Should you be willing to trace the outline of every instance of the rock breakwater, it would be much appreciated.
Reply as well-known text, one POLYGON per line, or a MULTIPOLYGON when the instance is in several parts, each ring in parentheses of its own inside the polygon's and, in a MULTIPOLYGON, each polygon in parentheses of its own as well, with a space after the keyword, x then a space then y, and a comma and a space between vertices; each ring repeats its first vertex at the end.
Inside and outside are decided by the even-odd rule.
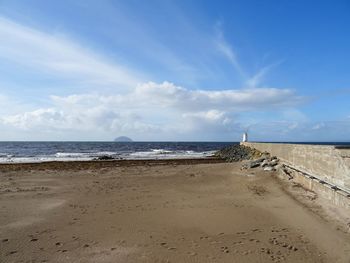
POLYGON ((224 148, 218 151, 214 154, 214 156, 225 160, 228 162, 236 162, 244 160, 250 160, 259 158, 266 154, 259 151, 255 149, 242 145, 236 144, 237 145, 232 145, 224 148))
POLYGON ((217 157, 225 160, 229 162, 247 161, 242 164, 242 169, 250 169, 260 167, 266 171, 275 171, 279 162, 278 158, 274 156, 271 157, 269 153, 265 152, 261 152, 253 148, 242 145, 231 145, 233 146, 226 147, 216 152, 215 155, 217 157))

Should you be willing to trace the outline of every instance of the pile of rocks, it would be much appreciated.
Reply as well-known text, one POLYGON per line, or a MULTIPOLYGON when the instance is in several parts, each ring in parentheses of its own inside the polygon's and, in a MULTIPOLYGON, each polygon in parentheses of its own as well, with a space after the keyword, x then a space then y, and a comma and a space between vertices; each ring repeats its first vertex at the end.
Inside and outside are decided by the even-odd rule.
POLYGON ((107 155, 104 155, 94 158, 94 160, 114 160, 115 158, 111 156, 107 155))
POLYGON ((265 171, 276 171, 279 163, 279 159, 275 156, 271 157, 269 153, 265 152, 261 152, 253 148, 248 147, 243 145, 236 144, 231 146, 223 148, 215 153, 215 156, 219 158, 224 159, 229 162, 234 162, 250 160, 242 164, 242 169, 250 169, 260 167, 265 171))
POLYGON ((216 152, 214 155, 219 158, 224 159, 229 162, 235 162, 245 160, 249 160, 258 158, 263 156, 264 154, 257 150, 243 145, 235 144, 236 145, 229 146, 222 149, 216 152))
POLYGON ((99 156, 93 159, 95 161, 100 161, 115 160, 119 160, 123 159, 121 157, 117 157, 108 155, 101 155, 103 156, 99 156))
POLYGON ((267 154, 264 155, 264 156, 255 160, 253 160, 242 165, 242 168, 245 169, 249 169, 259 167, 263 168, 264 171, 276 171, 276 168, 279 163, 279 159, 276 157, 275 156, 271 157, 267 154))

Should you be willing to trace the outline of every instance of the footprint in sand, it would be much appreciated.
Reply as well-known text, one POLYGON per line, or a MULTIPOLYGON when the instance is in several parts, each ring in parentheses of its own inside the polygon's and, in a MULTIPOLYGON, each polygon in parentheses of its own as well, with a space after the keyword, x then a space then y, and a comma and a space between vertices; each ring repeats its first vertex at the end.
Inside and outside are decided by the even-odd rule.
POLYGON ((3 244, 4 243, 9 241, 9 239, 5 238, 7 239, 2 239, 3 244))
POLYGON ((294 246, 289 244, 288 243, 279 241, 279 240, 275 237, 269 239, 269 243, 285 248, 291 251, 296 251, 299 249, 294 246))
POLYGON ((253 238, 252 238, 248 240, 251 242, 259 243, 261 241, 253 238))
POLYGON ((221 249, 221 251, 225 253, 229 253, 229 250, 227 246, 222 246, 221 249))
POLYGON ((288 248, 290 250, 295 251, 299 250, 297 248, 291 245, 289 245, 288 248))
POLYGON ((266 253, 267 254, 271 254, 271 250, 269 248, 265 248, 263 246, 260 250, 260 252, 266 253))

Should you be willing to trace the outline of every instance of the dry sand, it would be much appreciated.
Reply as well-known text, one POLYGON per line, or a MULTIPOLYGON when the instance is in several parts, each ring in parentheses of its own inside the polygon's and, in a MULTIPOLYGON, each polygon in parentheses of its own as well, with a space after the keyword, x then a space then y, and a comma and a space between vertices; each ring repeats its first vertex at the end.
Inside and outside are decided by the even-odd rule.
POLYGON ((326 221, 284 191, 283 186, 268 172, 240 171, 240 163, 203 163, 174 161, 126 162, 121 164, 116 162, 62 163, 55 163, 40 165, 0 165, 0 262, 333 262, 350 262, 350 235, 336 229, 336 224, 330 220, 326 221))

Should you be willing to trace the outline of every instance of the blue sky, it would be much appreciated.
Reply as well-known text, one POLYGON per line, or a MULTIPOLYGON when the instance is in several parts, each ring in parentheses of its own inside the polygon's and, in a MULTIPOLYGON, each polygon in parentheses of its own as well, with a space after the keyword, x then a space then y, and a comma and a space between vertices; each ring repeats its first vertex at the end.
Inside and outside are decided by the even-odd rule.
POLYGON ((136 140, 179 140, 238 141, 243 131, 248 130, 251 139, 269 141, 350 141, 350 3, 345 1, 130 1, 31 1, 1 0, 0 8, 0 140, 109 140, 125 134, 136 140))

